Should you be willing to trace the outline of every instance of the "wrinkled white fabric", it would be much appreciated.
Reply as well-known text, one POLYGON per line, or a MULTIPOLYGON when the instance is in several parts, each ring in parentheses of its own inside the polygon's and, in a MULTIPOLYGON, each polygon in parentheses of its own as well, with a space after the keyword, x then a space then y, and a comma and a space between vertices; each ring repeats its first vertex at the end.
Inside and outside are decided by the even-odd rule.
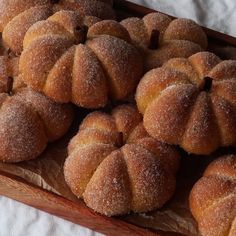
MULTIPOLYGON (((100 234, 50 215, 4 197, 0 197, 0 236, 75 236, 79 235, 88 236, 99 236, 100 234)), ((134 0, 132 1, 178 17, 190 18, 205 26, 231 35, 236 36, 236 0, 161 0, 134 0)))
POLYGON ((92 231, 88 229, 56 217, 46 213, 4 197, 0 196, 0 236, 88 236, 100 236, 101 234, 92 231))
POLYGON ((190 18, 194 20, 200 24, 209 28, 234 36, 236 36, 236 0, 131 0, 133 2, 147 6, 151 8, 174 16, 186 18, 190 18))

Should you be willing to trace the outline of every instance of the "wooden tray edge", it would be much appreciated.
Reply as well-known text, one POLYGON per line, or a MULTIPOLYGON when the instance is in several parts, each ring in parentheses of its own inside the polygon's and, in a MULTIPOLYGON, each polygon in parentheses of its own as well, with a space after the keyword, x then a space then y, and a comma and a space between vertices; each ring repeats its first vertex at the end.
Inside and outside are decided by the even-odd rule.
MULTIPOLYGON (((149 13, 156 12, 158 12, 166 15, 174 19, 176 18, 178 18, 171 15, 152 9, 136 4, 126 0, 114 0, 114 6, 115 10, 124 10, 135 13, 137 15, 141 17, 149 13)), ((202 26, 202 27, 206 33, 210 38, 217 39, 217 40, 231 45, 236 46, 236 37, 231 36, 208 28, 202 26)))
MULTIPOLYGON (((153 236, 151 235, 162 236, 177 235, 179 234, 174 234, 162 232, 153 232, 148 229, 145 229, 141 227, 130 224, 117 218, 113 218, 105 217, 95 213, 84 205, 82 202, 75 203, 60 196, 52 193, 30 184, 15 176, 0 171, 0 195, 2 195, 23 203, 43 211, 88 228, 107 235, 117 236, 124 235, 142 235, 153 236), (42 204, 42 199, 44 200, 42 204)), ((114 0, 115 9, 120 10, 127 10, 136 14, 141 17, 146 14, 153 12, 159 12, 125 0, 114 0)), ((236 38, 232 36, 204 27, 203 28, 208 36, 219 41, 236 46, 236 38)), ((163 13, 173 18, 177 18, 170 15, 163 13)))
POLYGON ((150 236, 154 235, 159 236, 167 235, 165 233, 161 233, 161 234, 139 227, 116 218, 105 217, 94 212, 84 205, 82 201, 77 203, 71 201, 60 196, 42 189, 38 187, 25 182, 24 180, 18 177, 0 171, 0 195, 7 197, 35 208, 59 217, 74 223, 91 229, 104 234, 109 235, 138 235, 142 236, 146 235, 150 236))

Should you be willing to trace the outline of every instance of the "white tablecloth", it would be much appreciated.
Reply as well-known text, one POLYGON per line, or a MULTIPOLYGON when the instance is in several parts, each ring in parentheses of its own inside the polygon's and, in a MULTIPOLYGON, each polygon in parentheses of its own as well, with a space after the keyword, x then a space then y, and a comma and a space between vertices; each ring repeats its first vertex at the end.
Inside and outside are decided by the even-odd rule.
MULTIPOLYGON (((88 236, 98 236, 99 234, 82 227, 63 220, 17 202, 0 196, 0 236, 75 236, 79 235, 88 236)), ((158 0, 132 0, 134 2, 151 7, 166 13, 180 17, 192 18, 204 26, 236 36, 236 0, 158 0)))
POLYGON ((202 25, 231 35, 236 37, 236 0, 133 0, 131 1, 140 4, 145 5, 149 7, 171 15, 179 17, 190 18, 202 25))

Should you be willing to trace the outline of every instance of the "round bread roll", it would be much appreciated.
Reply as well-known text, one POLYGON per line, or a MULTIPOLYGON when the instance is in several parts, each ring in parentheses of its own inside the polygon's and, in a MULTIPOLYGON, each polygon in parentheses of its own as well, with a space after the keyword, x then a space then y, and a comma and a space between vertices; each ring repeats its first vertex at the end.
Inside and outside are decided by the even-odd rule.
POLYGON ((141 51, 143 53, 146 71, 158 67, 162 66, 163 63, 172 58, 179 57, 188 57, 195 53, 207 48, 207 37, 201 27, 193 21, 189 19, 182 19, 182 18, 174 20, 167 16, 163 14, 159 13, 149 13, 142 19, 135 17, 128 18, 122 21, 121 23, 129 32, 133 42, 141 51))
POLYGON ((55 4, 55 9, 60 9, 77 11, 79 14, 89 16, 93 16, 97 17, 101 19, 115 19, 116 17, 115 11, 112 8, 113 4, 113 0, 56 0, 57 4, 55 4))
POLYGON ((0 93, 0 161, 7 162, 16 162, 23 161, 35 158, 43 152, 48 142, 51 142, 60 138, 68 131, 73 119, 73 110, 71 105, 67 104, 61 105, 62 104, 57 104, 39 93, 27 88, 23 88, 14 94, 0 93))
POLYGON ((52 5, 50 5, 50 0, 29 0, 25 1, 19 0, 10 0, 8 1, 4 0, 0 0, 0 32, 2 32, 2 37, 4 45, 9 48, 16 54, 20 54, 23 48, 23 44, 22 44, 24 36, 29 27, 34 23, 41 20, 45 19, 53 14, 52 5))
POLYGON ((197 220, 200 232, 202 236, 236 236, 236 155, 228 155, 220 158, 212 162, 208 167, 205 172, 203 176, 194 186, 191 192, 190 197, 190 208, 193 215, 196 220, 197 220))
POLYGON ((110 114, 99 112, 90 113, 84 120, 80 126, 78 134, 72 138, 68 147, 68 155, 64 167, 65 180, 72 191, 78 198, 83 198, 86 204, 95 211, 108 216, 127 214, 131 211, 138 212, 147 212, 162 207, 164 203, 170 199, 174 192, 176 179, 175 176, 179 166, 180 157, 176 149, 169 145, 156 141, 147 134, 142 123, 142 117, 134 106, 128 105, 121 105, 113 110, 110 114))
POLYGON ((116 100, 123 100, 134 91, 143 73, 143 66, 141 56, 134 46, 128 43, 130 40, 127 30, 116 21, 108 20, 98 22, 89 28, 88 33, 86 28, 82 25, 75 12, 69 11, 60 11, 43 21, 39 21, 29 28, 24 38, 24 51, 21 53, 19 66, 20 74, 26 84, 35 90, 43 93, 57 102, 63 103, 72 102, 79 106, 87 108, 97 108, 104 107, 107 103, 109 99, 116 100))
MULTIPOLYGON (((29 0, 25 1, 19 0, 11 0, 7 1, 3 0, 0 0, 0 32, 2 32, 2 36, 5 47, 10 48, 12 52, 19 56, 23 49, 23 40, 26 33, 31 26, 35 23, 39 21, 46 20, 49 16, 53 15, 56 11, 60 11, 62 9, 67 9, 74 8, 74 10, 77 14, 77 21, 80 21, 80 24, 84 24, 89 26, 101 20, 95 16, 91 16, 83 15, 87 12, 81 5, 86 4, 91 0, 84 1, 80 1, 80 3, 75 2, 61 1, 60 4, 53 5, 49 3, 55 2, 51 0, 29 0), (72 6, 67 6, 67 3, 72 6), (78 4, 78 10, 76 7, 78 4)), ((89 8, 90 9, 94 8, 99 11, 97 7, 92 4, 89 8)), ((97 4, 105 4, 98 1, 93 1, 97 4)))
POLYGON ((185 150, 190 153, 199 154, 210 154, 219 147, 226 146, 234 146, 236 142, 236 61, 230 60, 222 61, 214 54, 207 52, 201 52, 191 56, 187 59, 183 58, 179 58, 171 59, 160 68, 154 69, 147 73, 143 78, 137 87, 136 98, 139 111, 144 115, 144 125, 148 133, 153 137, 161 141, 181 146, 185 150))

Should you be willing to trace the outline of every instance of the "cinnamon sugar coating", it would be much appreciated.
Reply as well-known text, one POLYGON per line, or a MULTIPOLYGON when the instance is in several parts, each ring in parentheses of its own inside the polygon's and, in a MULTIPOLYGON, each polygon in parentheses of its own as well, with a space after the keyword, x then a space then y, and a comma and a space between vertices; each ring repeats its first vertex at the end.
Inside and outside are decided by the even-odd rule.
POLYGON ((17 0, 18 1, 12 0, 6 1, 2 0, 0 2, 0 30, 2 34, 4 44, 10 48, 15 53, 19 55, 23 48, 22 42, 25 34, 30 26, 37 21, 45 19, 50 16, 53 12, 52 11, 52 7, 49 0, 29 0, 25 1, 17 0))
POLYGON ((236 155, 228 155, 219 158, 211 163, 207 168, 202 178, 200 178, 193 188, 190 195, 189 201, 191 210, 193 215, 197 221, 201 235, 206 236, 232 236, 236 235, 236 155))
POLYGON ((150 137, 145 130, 142 123, 142 117, 138 112, 136 108, 130 105, 121 105, 113 110, 110 114, 99 112, 90 113, 81 124, 79 131, 72 139, 68 147, 68 155, 64 167, 64 172, 66 181, 74 194, 79 198, 83 198, 86 204, 95 211, 108 216, 126 214, 131 211, 138 212, 147 212, 162 207, 165 202, 168 201, 173 194, 175 187, 175 175, 179 165, 180 157, 175 148, 171 146, 157 141, 150 137))
POLYGON ((29 28, 25 36, 23 44, 24 48, 20 58, 19 70, 24 82, 35 90, 43 93, 57 102, 65 103, 70 102, 82 107, 89 108, 96 108, 103 107, 107 104, 108 99, 121 100, 125 98, 134 91, 138 82, 142 75, 143 68, 141 56, 134 46, 128 43, 130 40, 127 30, 117 22, 111 20, 107 20, 95 23, 87 32, 82 22, 75 12, 67 11, 60 11, 43 21, 39 21, 29 28))
POLYGON ((12 95, 11 96, 5 93, 0 93, 0 141, 1 145, 0 150, 0 160, 6 162, 17 162, 35 158, 41 154, 45 148, 48 142, 51 142, 63 136, 69 128, 73 119, 73 111, 71 106, 66 104, 66 105, 57 104, 39 93, 27 88, 22 88, 12 95))
POLYGON ((47 145, 48 142, 51 142, 62 137, 68 131, 73 119, 73 109, 71 105, 67 104, 65 105, 57 104, 43 95, 28 88, 21 88, 26 86, 19 75, 19 58, 8 54, 4 51, 2 56, 0 56, 0 141, 1 145, 0 150, 0 161, 7 162, 17 162, 35 158, 41 154, 47 145))
POLYGON ((99 17, 102 19, 114 19, 114 12, 112 9, 111 2, 108 2, 96 0, 86 0, 78 1, 62 0, 57 2, 57 4, 52 4, 55 2, 51 0, 38 0, 40 1, 30 0, 25 1, 19 0, 0 0, 0 32, 2 32, 3 40, 6 46, 10 48, 14 53, 18 55, 22 52, 23 48, 23 40, 26 33, 29 28, 35 23, 39 21, 45 20, 56 12, 63 10, 72 10, 81 16, 81 18, 84 17, 84 23, 89 25, 98 21, 99 17))
POLYGON ((195 53, 207 48, 207 36, 198 24, 193 21, 189 19, 177 19, 173 20, 169 17, 163 14, 159 13, 150 13, 141 19, 136 17, 127 18, 120 23, 129 31, 132 40, 135 45, 139 48, 142 53, 144 57, 145 67, 146 71, 160 66, 167 61, 172 58, 179 57, 188 57, 195 53))
POLYGON ((189 153, 202 154, 208 154, 214 151, 221 146, 231 146, 236 144, 236 92, 236 61, 222 61, 214 54, 207 52, 201 52, 191 56, 187 59, 183 58, 175 58, 168 61, 160 68, 152 70, 145 75, 138 85, 136 93, 136 99, 139 110, 144 116, 144 125, 148 133, 153 137, 164 142, 179 145, 189 153))
POLYGON ((70 10, 77 11, 79 14, 84 15, 91 16, 95 16, 102 19, 115 19, 116 15, 115 16, 115 12, 112 8, 113 2, 112 0, 61 0, 56 4, 55 5, 55 9, 58 10, 70 10))

